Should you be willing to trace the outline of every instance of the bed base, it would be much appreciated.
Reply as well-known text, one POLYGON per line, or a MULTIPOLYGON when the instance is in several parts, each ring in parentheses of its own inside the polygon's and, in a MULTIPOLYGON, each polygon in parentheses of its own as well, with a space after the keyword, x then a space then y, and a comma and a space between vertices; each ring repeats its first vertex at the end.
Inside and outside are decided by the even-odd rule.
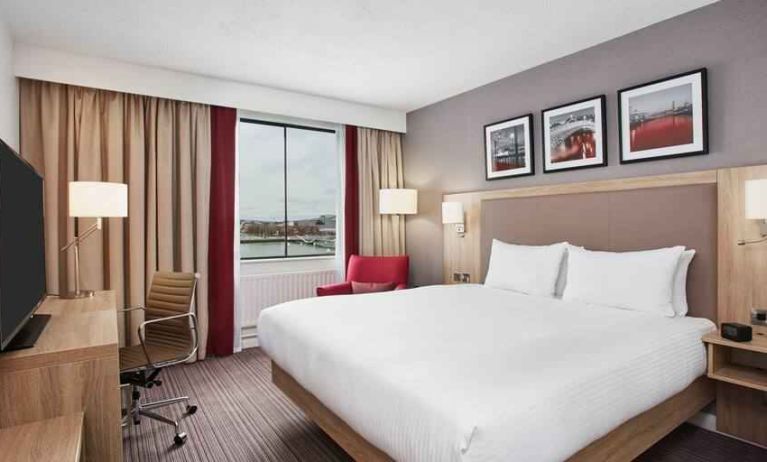
POLYGON ((330 410, 312 394, 300 385, 293 377, 278 366, 275 362, 271 361, 273 383, 286 395, 313 421, 356 461, 375 462, 394 461, 388 455, 370 443, 330 410))
MULTIPOLYGON (((568 461, 631 461, 702 409, 715 399, 715 387, 713 381, 703 376, 695 381, 684 390, 645 412, 634 417, 584 448, 571 457, 568 461)), ((373 462, 394 461, 388 455, 367 441, 300 384, 272 360, 272 381, 284 393, 313 421, 354 459, 358 461, 373 462)))

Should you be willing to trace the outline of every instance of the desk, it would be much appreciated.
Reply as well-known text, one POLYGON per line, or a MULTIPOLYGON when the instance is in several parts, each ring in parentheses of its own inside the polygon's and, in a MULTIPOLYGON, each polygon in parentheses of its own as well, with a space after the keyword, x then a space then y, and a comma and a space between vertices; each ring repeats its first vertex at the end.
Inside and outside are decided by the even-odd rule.
MULTIPOLYGON (((44 301, 38 312, 52 315, 51 319, 34 347, 29 349, 0 353, 0 424, 0 429, 84 411, 84 459, 88 461, 120 461, 122 456, 121 425, 121 406, 119 386, 119 360, 116 304, 113 292, 99 292, 91 299, 67 300, 51 297, 44 301)), ((14 448, 0 447, 0 452, 12 451, 14 448)))
POLYGON ((82 443, 84 414, 79 413, 0 429, 0 447, 4 448, 0 453, 0 462, 35 462, 43 460, 54 460, 58 462, 80 462, 82 455, 82 443), (6 447, 13 449, 5 451, 6 447))

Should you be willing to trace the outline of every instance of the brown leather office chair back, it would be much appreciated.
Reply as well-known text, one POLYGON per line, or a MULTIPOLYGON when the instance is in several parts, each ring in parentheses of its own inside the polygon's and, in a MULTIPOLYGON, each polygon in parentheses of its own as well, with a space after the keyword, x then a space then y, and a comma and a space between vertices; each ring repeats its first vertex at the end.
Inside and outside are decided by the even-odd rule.
MULTIPOLYGON (((148 320, 189 313, 191 309, 197 280, 195 273, 169 272, 156 272, 153 277, 151 286, 146 301, 145 320, 148 320)), ((193 348, 193 340, 188 317, 177 319, 147 325, 146 334, 146 341, 147 345, 169 347, 180 350, 193 348)))

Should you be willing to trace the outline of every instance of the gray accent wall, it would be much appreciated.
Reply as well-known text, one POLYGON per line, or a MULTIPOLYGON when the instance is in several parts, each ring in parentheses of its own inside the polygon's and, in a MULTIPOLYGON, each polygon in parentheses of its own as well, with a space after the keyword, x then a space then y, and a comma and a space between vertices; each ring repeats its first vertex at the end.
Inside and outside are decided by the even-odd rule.
POLYGON ((411 281, 418 285, 442 283, 442 250, 441 197, 442 193, 511 188, 537 185, 650 175, 767 163, 767 0, 724 0, 657 24, 409 113, 407 117, 408 130, 404 140, 404 166, 406 187, 419 189, 419 214, 407 218, 407 250, 411 257, 411 281), (620 89, 701 67, 708 67, 709 125, 709 155, 619 165, 616 91, 620 89), (541 164, 540 113, 542 109, 601 94, 607 95, 608 167, 543 174, 541 164), (534 113, 535 176, 486 181, 484 171, 483 125, 530 112, 534 113))

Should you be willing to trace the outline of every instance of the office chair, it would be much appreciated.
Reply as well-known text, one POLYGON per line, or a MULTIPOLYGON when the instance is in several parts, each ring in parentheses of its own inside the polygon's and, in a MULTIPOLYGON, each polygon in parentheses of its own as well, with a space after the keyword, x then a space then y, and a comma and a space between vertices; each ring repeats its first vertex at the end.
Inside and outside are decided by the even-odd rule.
POLYGON ((191 273, 157 272, 153 277, 145 306, 137 306, 129 307, 120 311, 144 310, 145 320, 137 327, 140 344, 120 348, 120 377, 121 387, 130 387, 131 401, 127 409, 123 409, 123 426, 140 424, 141 417, 146 417, 175 427, 174 443, 181 446, 186 442, 187 434, 179 431, 180 420, 173 420, 152 411, 156 409, 178 403, 186 404, 185 412, 182 418, 194 414, 198 406, 189 405, 189 396, 176 397, 153 402, 141 402, 140 388, 150 388, 163 384, 158 376, 164 367, 185 363, 197 353, 198 344, 197 320, 192 308, 198 275, 191 273))

